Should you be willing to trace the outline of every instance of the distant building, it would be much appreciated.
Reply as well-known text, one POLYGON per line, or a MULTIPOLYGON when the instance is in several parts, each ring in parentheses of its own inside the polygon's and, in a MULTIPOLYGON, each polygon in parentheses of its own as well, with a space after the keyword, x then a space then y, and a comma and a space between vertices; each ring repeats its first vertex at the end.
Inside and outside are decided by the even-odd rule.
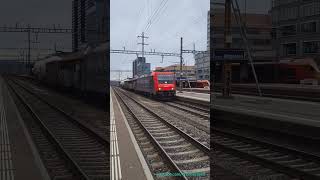
MULTIPOLYGON (((176 64, 165 67, 157 67, 156 66, 155 71, 166 72, 174 72, 177 79, 181 78, 180 77, 180 64, 176 64)), ((195 80, 195 66, 187 66, 183 65, 182 68, 182 79, 195 80)))
POLYGON ((198 53, 194 55, 195 59, 195 75, 197 80, 210 80, 210 63, 209 54, 207 53, 198 53))
MULTIPOLYGON (((74 54, 81 53, 85 55, 82 59, 84 63, 80 67, 81 71, 85 71, 86 73, 82 81, 86 81, 86 79, 92 79, 96 81, 88 81, 84 83, 86 85, 83 87, 90 89, 100 89, 103 85, 108 92, 110 84, 106 84, 110 81, 110 73, 108 73, 110 66, 110 57, 109 50, 110 40, 109 36, 110 32, 109 22, 110 16, 109 0, 72 0, 72 49, 74 54)), ((108 94, 109 92, 105 93, 108 94)))
POLYGON ((275 42, 274 46, 276 50, 279 59, 288 58, 319 58, 320 54, 320 0, 294 0, 289 1, 277 0, 273 0, 271 14, 272 12, 272 23, 274 31, 274 36, 275 42))
POLYGON ((138 57, 137 59, 133 61, 133 77, 139 77, 143 75, 147 75, 150 74, 151 70, 151 68, 150 63, 146 63, 146 61, 145 57, 138 57))
POLYGON ((92 46, 109 41, 109 37, 108 36, 110 27, 108 27, 109 21, 109 5, 107 0, 73 0, 72 3, 72 48, 74 52, 84 48, 89 45, 92 46))

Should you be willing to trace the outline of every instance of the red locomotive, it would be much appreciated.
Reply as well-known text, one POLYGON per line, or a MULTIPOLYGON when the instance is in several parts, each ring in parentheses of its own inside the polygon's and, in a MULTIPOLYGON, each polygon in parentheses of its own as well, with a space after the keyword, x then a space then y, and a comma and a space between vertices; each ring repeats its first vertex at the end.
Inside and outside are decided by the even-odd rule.
POLYGON ((142 77, 125 80, 122 85, 125 89, 131 90, 145 94, 149 96, 160 96, 162 97, 175 96, 176 92, 176 87, 175 76, 173 72, 152 72, 151 75, 142 76, 142 77))

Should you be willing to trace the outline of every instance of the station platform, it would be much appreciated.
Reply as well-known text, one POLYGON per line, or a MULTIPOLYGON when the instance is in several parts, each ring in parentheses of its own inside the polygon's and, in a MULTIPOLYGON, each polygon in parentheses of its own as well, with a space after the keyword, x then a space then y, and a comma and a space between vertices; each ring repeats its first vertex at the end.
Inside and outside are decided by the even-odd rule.
MULTIPOLYGON (((231 98, 222 98, 220 93, 214 93, 213 101, 214 105, 213 104, 214 109, 237 113, 252 115, 264 118, 290 122, 316 127, 320 127, 320 102, 314 102, 298 100, 285 99, 266 97, 251 96, 245 95, 233 94, 231 98)), ((190 92, 184 91, 181 93, 177 92, 177 96, 190 99, 200 100, 208 102, 210 101, 210 94, 204 93, 190 92)))
POLYGON ((210 102, 210 94, 206 93, 192 92, 186 91, 182 91, 182 93, 178 91, 176 93, 177 98, 178 97, 179 97, 191 99, 198 100, 206 102, 210 102))
MULTIPOLYGON (((320 85, 315 85, 295 84, 289 84, 271 83, 259 83, 260 88, 263 89, 267 90, 270 89, 275 89, 279 90, 280 88, 281 90, 296 91, 309 92, 320 93, 320 85)), ((241 89, 245 88, 252 89, 256 89, 256 84, 252 83, 248 84, 242 83, 233 83, 232 86, 232 88, 237 89, 241 88, 241 89)), ((209 93, 210 91, 210 89, 200 88, 183 88, 183 91, 196 92, 205 93, 209 93)), ((222 84, 218 83, 216 85, 217 89, 221 88, 222 86, 222 84)))
POLYGON ((123 113, 119 103, 117 100, 112 88, 110 88, 110 121, 111 119, 110 126, 111 148, 110 154, 111 158, 111 180, 126 179, 153 180, 153 177, 138 145, 132 132, 125 116, 123 113))
POLYGON ((215 93, 214 102, 214 108, 231 112, 239 113, 243 113, 260 117, 263 117, 268 119, 272 119, 291 122, 299 124, 307 125, 315 127, 320 127, 320 102, 313 102, 297 100, 283 99, 276 98, 262 97, 242 95, 232 95, 232 98, 222 98, 220 93, 215 93))
MULTIPOLYGON (((259 83, 260 87, 263 88, 279 88, 294 89, 298 90, 313 91, 320 91, 320 85, 315 85, 297 84, 290 84, 272 83, 259 83)), ((232 86, 235 87, 245 87, 256 88, 256 84, 254 83, 233 83, 232 86)), ((217 86, 222 86, 222 84, 218 83, 217 82, 217 86)))
POLYGON ((37 180, 45 180, 50 179, 46 170, 44 166, 41 161, 40 157, 29 133, 10 94, 7 86, 4 81, 4 80, 0 75, 0 115, 1 119, 0 124, 0 155, 1 159, 0 164, 0 180, 24 180, 28 179, 37 180))

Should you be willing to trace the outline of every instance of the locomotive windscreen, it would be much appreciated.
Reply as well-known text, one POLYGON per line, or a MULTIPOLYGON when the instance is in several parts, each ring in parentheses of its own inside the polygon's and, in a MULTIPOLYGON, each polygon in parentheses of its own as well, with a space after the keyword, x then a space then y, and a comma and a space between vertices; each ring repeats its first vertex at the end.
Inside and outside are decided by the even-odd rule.
POLYGON ((172 74, 160 74, 162 75, 158 75, 158 80, 159 84, 173 84, 174 82, 174 75, 172 74))

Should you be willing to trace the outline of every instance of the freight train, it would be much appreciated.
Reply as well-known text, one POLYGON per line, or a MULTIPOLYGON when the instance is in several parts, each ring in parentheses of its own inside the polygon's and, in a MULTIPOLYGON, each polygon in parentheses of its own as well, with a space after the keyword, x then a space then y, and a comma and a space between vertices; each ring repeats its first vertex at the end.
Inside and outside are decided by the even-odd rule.
POLYGON ((175 76, 173 72, 152 72, 151 75, 146 75, 138 78, 128 79, 122 82, 121 85, 123 88, 129 90, 145 94, 145 95, 157 97, 174 97, 176 94, 176 85, 175 76))
POLYGON ((107 66, 108 60, 107 45, 104 44, 94 48, 89 47, 82 51, 77 52, 73 53, 58 53, 47 57, 43 59, 36 62, 33 67, 32 71, 35 78, 44 84, 55 89, 66 91, 79 95, 89 101, 100 104, 104 105, 107 99, 109 84, 108 86, 107 66))

